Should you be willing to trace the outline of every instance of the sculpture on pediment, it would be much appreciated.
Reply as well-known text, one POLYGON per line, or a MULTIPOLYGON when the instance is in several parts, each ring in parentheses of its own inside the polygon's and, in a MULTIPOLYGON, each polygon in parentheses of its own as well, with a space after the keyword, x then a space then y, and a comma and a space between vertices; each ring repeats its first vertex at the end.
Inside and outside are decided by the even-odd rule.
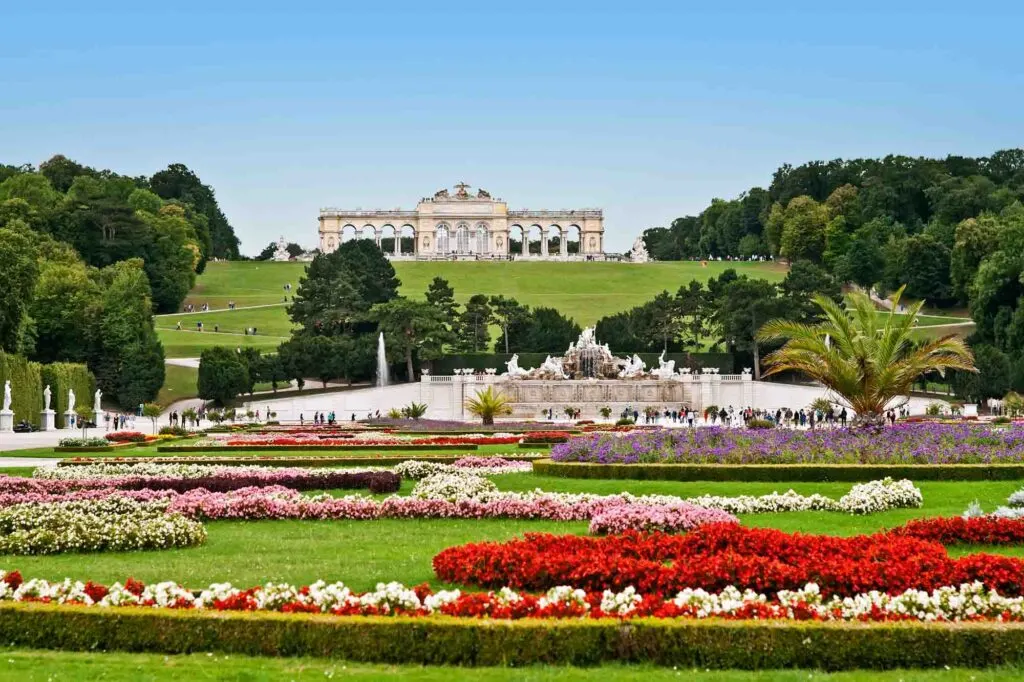
POLYGON ((447 188, 437 191, 434 195, 434 199, 442 199, 449 198, 449 192, 447 188))
POLYGON ((635 353, 626 363, 622 370, 618 374, 619 378, 639 378, 645 373, 646 367, 646 363, 635 353))
POLYGON ((652 374, 658 378, 664 380, 670 379, 676 375, 675 366, 675 360, 665 360, 665 353, 664 349, 658 359, 659 365, 658 369, 652 370, 652 374))
POLYGON ((488 199, 492 198, 491 194, 484 189, 480 188, 477 194, 477 198, 488 199))
POLYGON ((506 363, 507 371, 504 376, 507 376, 511 378, 521 378, 529 374, 531 371, 519 367, 518 360, 518 354, 513 354, 512 358, 506 363))
POLYGON ((562 358, 554 357, 548 355, 541 366, 535 371, 539 378, 548 378, 563 379, 568 378, 564 371, 562 358))
POLYGON ((456 199, 467 199, 471 197, 466 189, 470 186, 463 182, 455 184, 456 191, 455 196, 456 199))

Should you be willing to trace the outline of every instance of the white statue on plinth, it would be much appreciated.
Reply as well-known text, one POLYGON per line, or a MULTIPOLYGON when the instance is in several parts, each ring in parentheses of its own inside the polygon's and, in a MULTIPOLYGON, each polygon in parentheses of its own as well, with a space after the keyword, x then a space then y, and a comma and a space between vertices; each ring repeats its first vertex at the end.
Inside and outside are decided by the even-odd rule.
POLYGON ((642 234, 634 240, 630 254, 630 258, 632 262, 644 263, 650 260, 644 241, 642 234))
POLYGON ((76 401, 76 397, 73 389, 69 389, 68 396, 68 404, 67 413, 74 413, 75 409, 76 401))
POLYGON ((284 237, 282 235, 277 243, 275 252, 272 258, 275 261, 288 261, 291 257, 287 249, 287 244, 284 237))
POLYGON ((4 392, 2 406, 2 410, 5 412, 10 411, 10 407, 12 402, 12 393, 11 384, 10 380, 6 380, 4 386, 4 392))
POLYGON ((50 411, 51 398, 52 394, 51 393, 50 385, 48 383, 43 391, 44 403, 44 411, 50 411))
POLYGON ((664 349, 658 359, 659 363, 659 367, 651 373, 660 379, 665 380, 670 379, 676 375, 675 368, 675 360, 665 360, 665 353, 664 349))
POLYGON ((102 391, 99 389, 97 389, 94 394, 94 404, 93 411, 97 413, 102 412, 101 403, 102 391))
POLYGON ((624 368, 619 373, 619 378, 635 378, 640 376, 646 371, 646 363, 635 353, 632 358, 628 359, 624 368))
POLYGON ((512 378, 520 378, 526 376, 530 371, 519 367, 518 360, 518 354, 513 354, 512 358, 506 363, 507 369, 505 376, 512 378))

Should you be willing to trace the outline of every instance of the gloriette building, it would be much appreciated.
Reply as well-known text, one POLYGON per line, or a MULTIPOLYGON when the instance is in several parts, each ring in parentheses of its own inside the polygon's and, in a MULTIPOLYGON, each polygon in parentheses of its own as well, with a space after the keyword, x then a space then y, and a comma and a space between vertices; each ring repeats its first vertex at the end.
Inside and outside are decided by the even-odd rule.
POLYGON ((373 239, 389 257, 415 259, 493 259, 604 260, 603 210, 594 208, 571 209, 509 210, 507 203, 482 189, 470 194, 467 183, 458 183, 452 192, 444 189, 422 199, 413 210, 352 210, 336 208, 322 208, 319 217, 319 248, 324 252, 333 252, 342 241, 357 238, 373 239))

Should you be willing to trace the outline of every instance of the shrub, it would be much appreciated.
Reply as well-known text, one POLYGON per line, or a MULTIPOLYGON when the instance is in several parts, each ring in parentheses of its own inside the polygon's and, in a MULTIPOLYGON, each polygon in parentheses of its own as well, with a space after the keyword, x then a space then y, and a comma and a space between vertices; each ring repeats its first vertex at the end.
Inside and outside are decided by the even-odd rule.
POLYGON ((630 418, 619 418, 615 423, 616 426, 627 426, 635 424, 634 420, 630 418))
POLYGON ((1001 415, 993 419, 991 423, 999 425, 1004 425, 1012 423, 1011 418, 1005 415, 1001 415))
POLYGON ((771 420, 759 418, 752 418, 747 421, 746 426, 749 429, 759 430, 760 429, 771 429, 775 427, 775 425, 771 420))
POLYGON ((183 427, 179 426, 172 426, 168 425, 160 428, 158 433, 161 435, 168 435, 180 437, 188 436, 191 433, 183 427))
POLYGON ((70 437, 61 439, 58 444, 58 447, 67 448, 104 448, 110 446, 110 442, 103 438, 72 438, 70 437))
POLYGON ((608 406, 603 406, 599 409, 599 413, 604 419, 608 419, 612 413, 612 408, 608 406))

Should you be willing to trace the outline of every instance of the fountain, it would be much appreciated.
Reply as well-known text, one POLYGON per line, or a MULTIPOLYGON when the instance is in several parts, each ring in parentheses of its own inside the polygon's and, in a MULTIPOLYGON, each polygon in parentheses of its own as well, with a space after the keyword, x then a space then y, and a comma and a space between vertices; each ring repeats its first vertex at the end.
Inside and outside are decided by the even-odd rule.
POLYGON ((381 332, 378 339, 377 362, 377 387, 384 387, 389 384, 388 367, 386 356, 383 333, 381 332))

